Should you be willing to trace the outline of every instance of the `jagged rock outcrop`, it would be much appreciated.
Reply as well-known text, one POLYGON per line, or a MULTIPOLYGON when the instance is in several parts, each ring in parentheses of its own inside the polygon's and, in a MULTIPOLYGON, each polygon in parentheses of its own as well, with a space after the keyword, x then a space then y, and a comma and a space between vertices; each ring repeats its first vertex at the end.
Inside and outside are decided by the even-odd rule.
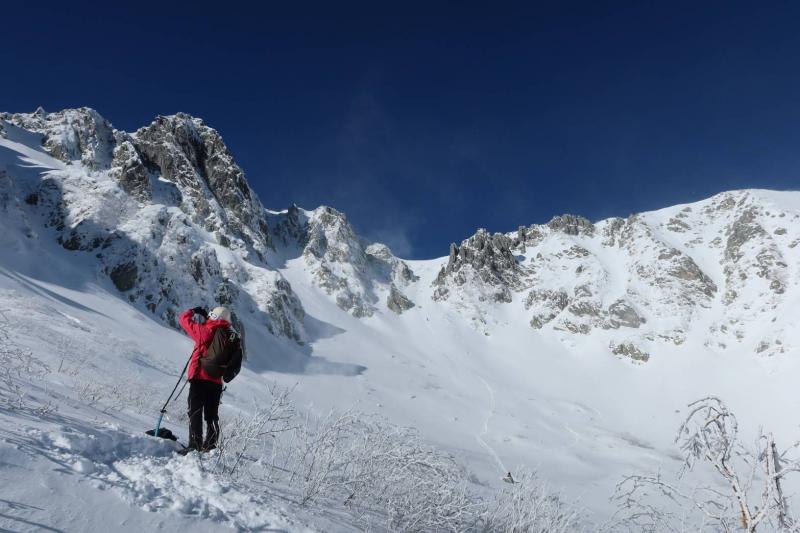
POLYGON ((275 334, 304 342, 303 307, 281 275, 264 262, 265 254, 272 247, 264 210, 218 133, 199 120, 184 114, 159 118, 133 135, 117 130, 94 110, 84 108, 50 113, 40 109, 31 114, 1 114, 0 121, 5 132, 12 126, 21 129, 17 135, 28 140, 39 137, 40 146, 32 145, 75 170, 61 172, 58 168, 25 185, 25 210, 40 217, 64 249, 72 252, 90 254, 96 259, 99 273, 131 302, 140 305, 175 327, 177 313, 183 306, 224 301, 241 313, 252 314, 275 334), (215 248, 217 244, 230 248, 231 255, 222 262, 215 248), (214 235, 216 242, 208 242, 207 234, 214 235))
POLYGON ((575 236, 580 235, 592 236, 594 232, 594 225, 588 219, 574 215, 567 214, 555 217, 546 225, 553 231, 562 232, 566 234, 575 236))
MULTIPOLYGON (((217 233, 219 242, 227 247, 252 249, 262 261, 266 252, 272 245, 263 207, 247 183, 242 169, 237 165, 219 133, 201 120, 182 113, 171 116, 158 118, 148 126, 137 131, 133 136, 133 145, 140 156, 141 164, 144 168, 155 170, 164 178, 176 184, 183 197, 185 209, 191 213, 195 222, 204 226, 208 231, 217 233)), ((133 166, 125 166, 121 176, 135 175, 134 184, 141 174, 140 162, 133 158, 127 158, 133 166)))
POLYGON ((279 243, 282 247, 297 246, 301 251, 308 243, 308 217, 305 211, 300 209, 296 204, 292 204, 285 213, 272 214, 271 223, 271 232, 272 240, 279 243))
POLYGON ((387 297, 387 308, 398 314, 402 314, 403 312, 412 308, 416 305, 397 289, 397 288, 393 283, 390 287, 390 291, 387 297))
POLYGON ((302 256, 316 286, 322 289, 333 298, 337 306, 357 317, 372 316, 378 308, 379 301, 385 300, 388 308, 395 312, 410 309, 415 304, 402 293, 404 288, 418 279, 406 262, 395 257, 387 246, 379 243, 368 243, 357 235, 344 214, 328 206, 323 206, 312 211, 305 211, 294 205, 284 212, 272 215, 271 222, 273 240, 285 247, 296 249, 302 256))
POLYGON ((90 170, 105 170, 110 167, 115 140, 113 126, 95 110, 89 108, 69 109, 52 113, 48 113, 40 107, 33 113, 0 113, 0 121, 5 121, 25 130, 42 135, 41 143, 50 155, 66 163, 80 163, 90 170))
POLYGON ((374 273, 378 275, 380 279, 389 281, 399 287, 405 287, 411 283, 417 282, 419 278, 411 269, 406 262, 394 256, 389 247, 381 243, 373 243, 364 248, 368 263, 374 273))
POLYGON ((595 331, 608 331, 621 344, 649 329, 650 319, 661 319, 655 337, 675 343, 683 342, 690 324, 701 308, 709 308, 717 293, 716 283, 687 254, 663 241, 642 217, 617 218, 595 224, 582 217, 562 215, 543 225, 522 226, 514 233, 492 235, 482 230, 459 246, 451 245, 448 261, 440 271, 434 283, 433 300, 442 301, 452 299, 456 294, 460 309, 481 323, 486 323, 485 314, 480 308, 482 301, 511 302, 515 293, 522 293, 523 306, 530 314, 529 324, 536 329, 548 328, 570 335, 587 335, 595 331), (606 262, 612 254, 625 266, 622 274, 606 262))
POLYGON ((537 329, 540 329, 559 315, 569 304, 569 297, 564 290, 534 289, 529 292, 525 302, 525 309, 534 309, 534 313, 530 321, 531 326, 537 329))
POLYGON ((618 328, 622 327, 633 328, 638 328, 647 321, 638 314, 631 304, 623 299, 620 299, 611 304, 608 309, 609 323, 612 328, 618 328))
POLYGON ((522 226, 514 233, 492 236, 483 231, 460 246, 452 245, 447 259, 433 285, 433 297, 437 302, 456 301, 456 308, 482 329, 491 321, 485 302, 513 301, 517 293, 534 329, 554 331, 566 340, 575 335, 604 335, 622 355, 642 357, 629 347, 639 346, 642 341, 682 345, 703 317, 721 305, 721 319, 710 322, 707 345, 722 350, 734 345, 750 344, 758 354, 786 353, 787 348, 778 331, 751 338, 745 324, 786 305, 786 294, 791 283, 787 256, 800 240, 790 229, 788 214, 778 207, 766 208, 764 200, 747 191, 726 193, 694 205, 593 223, 576 216, 560 216, 543 225, 522 226), (741 297, 747 292, 751 301, 741 297))
POLYGON ((616 355, 628 358, 635 362, 642 363, 647 362, 650 357, 649 353, 630 342, 626 342, 622 343, 612 343, 610 346, 611 352, 616 355))
POLYGON ((704 308, 709 308, 716 297, 718 289, 711 277, 698 266, 691 256, 664 241, 648 221, 635 214, 616 226, 616 235, 610 236, 628 257, 628 281, 627 300, 648 317, 664 325, 656 334, 661 338, 678 344, 682 343, 692 322, 704 308))
POLYGON ((284 278, 279 278, 275 283, 275 289, 269 292, 266 299, 266 308, 268 315, 267 329, 275 335, 284 335, 302 344, 305 337, 302 326, 302 322, 305 317, 305 312, 300 301, 292 290, 290 284, 284 278))
POLYGON ((541 228, 541 226, 533 225, 529 226, 519 226, 516 234, 511 237, 513 241, 513 249, 520 249, 524 250, 526 247, 533 246, 541 242, 544 237, 544 233, 541 228))
POLYGON ((334 297, 339 307, 350 312, 357 317, 372 316, 378 299, 372 291, 367 276, 367 256, 358 238, 344 215, 331 207, 323 207, 314 211, 309 218, 306 229, 305 246, 303 254, 318 286, 334 297))
MULTIPOLYGON (((141 202, 148 202, 153 198, 153 192, 149 172, 143 160, 132 139, 125 134, 119 134, 112 155, 112 168, 110 174, 119 184, 123 190, 141 202)), ((180 204, 180 196, 176 195, 170 203, 180 204)))
POLYGON ((725 255, 726 262, 725 271, 728 290, 725 295, 726 301, 730 303, 737 298, 749 275, 755 274, 766 281, 770 290, 777 294, 782 294, 785 289, 785 282, 787 265, 780 252, 774 245, 772 238, 758 222, 758 209, 754 206, 750 206, 741 213, 728 227, 726 231, 725 255), (750 257, 746 258, 748 249, 753 252, 750 257))
POLYGON ((479 229, 476 234, 462 242, 460 246, 451 244, 447 263, 440 271, 434 283, 435 288, 433 300, 447 300, 454 288, 461 287, 474 279, 480 287, 489 290, 480 297, 497 302, 508 302, 512 300, 511 291, 521 288, 524 282, 525 271, 518 263, 512 249, 514 242, 508 235, 497 233, 491 235, 484 229, 479 229))

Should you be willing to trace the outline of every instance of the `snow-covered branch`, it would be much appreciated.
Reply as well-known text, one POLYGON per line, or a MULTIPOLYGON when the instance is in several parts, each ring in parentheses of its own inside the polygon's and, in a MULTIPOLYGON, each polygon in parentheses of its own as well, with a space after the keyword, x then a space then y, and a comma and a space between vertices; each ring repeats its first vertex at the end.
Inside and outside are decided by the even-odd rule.
POLYGON ((616 526, 632 531, 743 531, 750 533, 763 529, 768 524, 771 531, 797 531, 796 521, 791 518, 788 500, 782 491, 781 480, 788 474, 800 470, 800 462, 789 457, 788 452, 796 447, 779 452, 772 434, 760 430, 754 449, 748 449, 739 442, 738 420, 721 399, 710 396, 691 403, 675 440, 684 456, 684 465, 673 481, 667 482, 660 472, 656 476, 638 475, 628 476, 619 483, 612 499, 617 505, 616 526), (701 466, 709 467, 727 489, 723 490, 700 483, 692 485, 688 483, 690 474, 701 466))

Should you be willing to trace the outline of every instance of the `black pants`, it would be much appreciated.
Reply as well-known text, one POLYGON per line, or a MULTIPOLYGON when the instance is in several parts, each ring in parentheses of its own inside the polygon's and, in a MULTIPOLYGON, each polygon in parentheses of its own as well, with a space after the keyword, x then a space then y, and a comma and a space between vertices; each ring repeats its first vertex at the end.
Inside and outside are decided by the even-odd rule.
POLYGON ((188 398, 188 412, 190 425, 189 432, 189 447, 200 450, 207 450, 216 447, 219 434, 219 422, 218 412, 222 391, 222 384, 204 380, 195 380, 190 382, 188 398), (203 439, 203 418, 205 418, 207 429, 205 441, 203 439))

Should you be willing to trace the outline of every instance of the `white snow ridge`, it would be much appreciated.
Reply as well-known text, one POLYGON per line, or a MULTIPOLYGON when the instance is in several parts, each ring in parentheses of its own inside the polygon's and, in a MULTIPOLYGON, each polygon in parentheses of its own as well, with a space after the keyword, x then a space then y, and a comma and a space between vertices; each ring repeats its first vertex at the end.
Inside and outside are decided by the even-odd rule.
MULTIPOLYGON (((569 214, 503 234, 479 230, 433 261, 406 260, 356 234, 345 215, 333 208, 265 210, 217 131, 186 113, 159 118, 134 133, 121 132, 91 108, 0 116, 0 524, 4 531, 220 531, 733 531, 795 531, 790 496, 799 489, 790 444, 798 441, 800 303, 800 192, 729 191, 700 202, 595 223, 569 214), (242 373, 226 390, 221 408, 222 446, 207 454, 176 455, 178 444, 146 436, 192 348, 177 326, 176 315, 185 308, 218 302, 233 307, 248 354, 242 373)), ((185 393, 169 405, 164 424, 186 442, 185 393)))

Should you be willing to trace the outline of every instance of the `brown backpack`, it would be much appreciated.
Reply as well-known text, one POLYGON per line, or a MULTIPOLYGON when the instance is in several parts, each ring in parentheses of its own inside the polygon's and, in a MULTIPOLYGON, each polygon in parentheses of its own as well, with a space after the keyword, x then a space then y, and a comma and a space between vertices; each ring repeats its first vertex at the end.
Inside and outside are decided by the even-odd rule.
POLYGON ((242 356, 241 341, 237 333, 232 329, 221 327, 214 330, 214 335, 208 346, 206 353, 200 360, 201 365, 206 374, 213 378, 224 378, 225 382, 231 381, 238 373, 241 366, 242 356))

